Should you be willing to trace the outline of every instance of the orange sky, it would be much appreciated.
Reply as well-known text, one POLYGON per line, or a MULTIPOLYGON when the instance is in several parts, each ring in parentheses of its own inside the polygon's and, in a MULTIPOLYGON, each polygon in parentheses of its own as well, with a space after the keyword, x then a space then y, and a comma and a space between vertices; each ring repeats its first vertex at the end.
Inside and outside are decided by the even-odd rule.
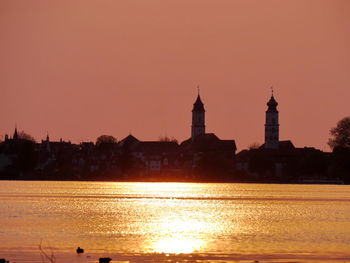
POLYGON ((130 132, 140 139, 154 140, 163 135, 173 136, 181 141, 190 137, 191 108, 196 96, 196 85, 200 84, 202 100, 205 104, 207 131, 216 133, 221 139, 235 139, 239 150, 254 142, 263 142, 264 117, 271 84, 275 89, 275 96, 279 103, 280 119, 280 139, 292 139, 296 146, 313 146, 328 151, 327 143, 329 129, 341 118, 350 115, 350 0, 283 0, 173 0, 67 1, 25 0, 1 0, 0 7, 0 137, 13 132, 15 124, 39 140, 45 137, 47 130, 54 141, 60 138, 74 142, 94 140, 101 134, 110 134, 121 140, 130 132))

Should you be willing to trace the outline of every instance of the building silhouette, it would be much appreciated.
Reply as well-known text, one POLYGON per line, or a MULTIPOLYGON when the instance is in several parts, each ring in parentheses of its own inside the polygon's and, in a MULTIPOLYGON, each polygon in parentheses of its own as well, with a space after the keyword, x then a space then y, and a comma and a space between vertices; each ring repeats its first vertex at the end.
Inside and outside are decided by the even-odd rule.
POLYGON ((14 135, 13 136, 13 140, 18 140, 19 136, 18 138, 18 134, 17 127, 15 127, 14 135))
POLYGON ((195 171, 199 173, 204 173, 208 172, 213 174, 217 171, 221 170, 221 174, 225 173, 228 174, 234 171, 234 157, 237 150, 235 140, 222 140, 213 133, 206 133, 205 118, 205 112, 204 105, 198 92, 196 101, 193 105, 192 116, 191 137, 180 144, 180 147, 182 155, 183 170, 188 172, 195 171))
POLYGON ((277 109, 278 104, 272 93, 267 105, 265 124, 265 142, 259 147, 240 151, 236 157, 236 169, 243 172, 248 176, 272 182, 278 180, 282 182, 304 182, 308 180, 321 182, 320 179, 329 178, 327 167, 327 155, 317 149, 310 147, 299 148, 294 146, 291 140, 279 141, 279 113, 277 109))
POLYGON ((264 148, 267 149, 278 149, 279 145, 279 121, 278 117, 279 113, 277 109, 278 104, 274 97, 272 92, 272 94, 270 99, 267 103, 268 108, 266 112, 265 125, 265 139, 264 148))
POLYGON ((235 140, 221 140, 213 133, 205 133, 205 111, 203 102, 198 94, 192 110, 191 137, 179 144, 175 141, 170 140, 168 141, 141 141, 130 135, 120 141, 119 145, 121 152, 128 153, 133 159, 135 164, 138 164, 138 167, 143 167, 142 173, 146 175, 153 174, 185 174, 191 174, 194 170, 199 169, 205 161, 206 168, 214 167, 214 162, 220 162, 228 167, 225 172, 232 172, 234 165, 234 159, 236 148, 235 140), (213 163, 208 162, 207 159, 213 160, 213 163))
POLYGON ((199 93, 198 94, 197 98, 193 106, 192 114, 192 118, 191 135, 192 139, 199 135, 204 134, 205 134, 205 111, 203 102, 201 100, 199 93))
POLYGON ((350 181, 348 174, 348 153, 329 154, 311 147, 296 148, 290 140, 279 141, 279 113, 277 109, 278 104, 272 93, 267 103, 267 109, 265 113, 265 139, 263 145, 242 151, 236 155, 236 140, 222 140, 214 133, 206 131, 205 114, 204 105, 198 92, 192 111, 191 136, 179 144, 176 139, 163 138, 157 141, 142 141, 130 134, 125 138, 119 141, 99 143, 87 142, 75 144, 61 140, 53 142, 48 135, 39 144, 23 132, 18 132, 16 127, 12 137, 5 135, 5 141, 0 143, 0 179, 68 180, 122 180, 169 181, 173 180, 186 181, 207 181, 226 182, 235 181, 313 183, 332 182, 350 181))

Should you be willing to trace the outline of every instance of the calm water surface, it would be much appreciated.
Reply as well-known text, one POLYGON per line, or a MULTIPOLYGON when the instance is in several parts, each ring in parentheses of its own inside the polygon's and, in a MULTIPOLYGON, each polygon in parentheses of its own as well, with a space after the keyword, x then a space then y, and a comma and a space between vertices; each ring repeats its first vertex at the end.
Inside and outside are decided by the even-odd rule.
POLYGON ((95 262, 98 256, 110 255, 114 262, 191 262, 252 262, 252 260, 293 262, 310 261, 317 262, 321 261, 350 262, 350 186, 310 185, 222 184, 162 183, 117 183, 95 182, 30 182, 0 181, 0 256, 18 262, 42 262, 38 246, 41 242, 46 252, 54 252, 57 262, 95 262), (87 251, 83 256, 74 255, 74 250, 79 245, 87 251))

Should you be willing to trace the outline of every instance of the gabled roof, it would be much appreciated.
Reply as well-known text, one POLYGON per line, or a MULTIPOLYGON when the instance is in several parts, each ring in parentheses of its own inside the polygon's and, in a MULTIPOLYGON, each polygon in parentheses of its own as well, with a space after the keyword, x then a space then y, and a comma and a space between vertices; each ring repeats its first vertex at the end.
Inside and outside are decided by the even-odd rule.
POLYGON ((181 145, 180 145, 183 150, 187 150, 191 149, 197 151, 204 150, 225 151, 236 151, 236 145, 234 140, 222 140, 217 137, 214 133, 206 133, 204 134, 200 134, 193 138, 188 139, 181 143, 181 145))
MULTIPOLYGON (((278 144, 278 148, 276 149, 266 149, 267 150, 271 150, 275 151, 282 150, 291 150, 295 149, 295 147, 291 141, 290 140, 286 140, 284 141, 279 141, 278 144)), ((260 149, 265 149, 265 145, 266 144, 262 144, 259 148, 260 149)))
POLYGON ((129 134, 128 136, 123 139, 118 143, 119 147, 130 147, 140 142, 139 141, 136 137, 132 136, 134 135, 129 134))
POLYGON ((187 147, 188 145, 206 143, 215 143, 221 140, 213 133, 203 133, 205 134, 200 134, 196 135, 193 139, 192 137, 184 141, 179 145, 182 147, 187 147))
POLYGON ((279 149, 295 149, 295 147, 291 141, 290 140, 286 140, 284 141, 279 141, 279 149))

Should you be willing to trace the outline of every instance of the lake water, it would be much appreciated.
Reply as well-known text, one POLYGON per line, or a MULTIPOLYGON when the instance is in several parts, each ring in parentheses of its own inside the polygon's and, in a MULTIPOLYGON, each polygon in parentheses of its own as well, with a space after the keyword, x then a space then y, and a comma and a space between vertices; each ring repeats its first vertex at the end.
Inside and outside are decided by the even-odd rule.
POLYGON ((211 184, 189 183, 120 183, 98 182, 41 182, 0 181, 0 258, 4 257, 13 262, 47 262, 39 248, 40 243, 44 252, 55 257, 55 262, 97 262, 99 256, 110 256, 116 262, 252 262, 256 260, 263 262, 350 262, 350 186, 330 185, 280 185, 258 184, 211 184), (76 255, 75 250, 78 245, 86 250, 83 255, 76 255))

